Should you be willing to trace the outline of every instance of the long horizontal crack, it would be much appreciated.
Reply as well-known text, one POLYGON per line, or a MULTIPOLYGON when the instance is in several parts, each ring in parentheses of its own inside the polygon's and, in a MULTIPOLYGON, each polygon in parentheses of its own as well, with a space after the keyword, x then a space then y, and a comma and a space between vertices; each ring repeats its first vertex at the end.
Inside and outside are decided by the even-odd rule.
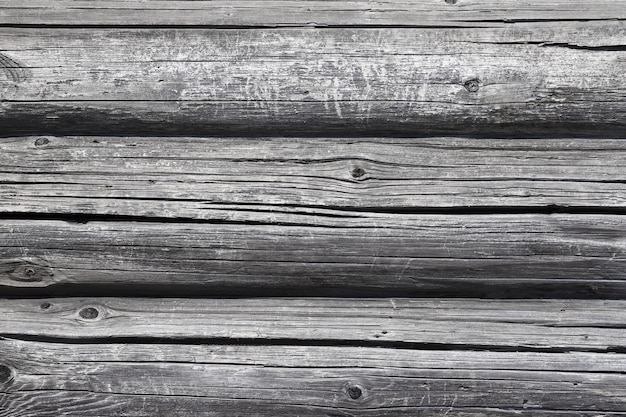
MULTIPOLYGON (((57 24, 35 23, 31 24, 7 23, 0 24, 0 28, 22 28, 45 29, 134 29, 138 30, 151 29, 185 29, 196 30, 200 29, 211 30, 270 30, 283 29, 287 30, 294 29, 410 29, 475 29, 488 28, 492 26, 476 26, 475 23, 496 23, 487 21, 468 21, 466 25, 462 25, 462 20, 448 25, 442 24, 423 25, 415 24, 327 24, 315 22, 298 23, 294 24, 288 23, 283 24, 279 23, 271 24, 248 25, 192 24, 88 24, 82 23, 70 24, 57 24)), ((500 21, 497 23, 509 23, 504 21, 500 21)))
POLYGON ((569 49, 577 50, 600 51, 626 51, 626 45, 581 45, 562 42, 529 41, 516 41, 506 42, 474 42, 477 43, 486 43, 500 45, 536 45, 542 47, 564 48, 569 49))
POLYGON ((541 46, 546 47, 555 47, 571 49, 578 50, 601 51, 626 51, 626 45, 616 45, 594 46, 589 46, 579 45, 567 43, 546 43, 541 46))
POLYGON ((102 297, 118 297, 121 293, 126 297, 147 297, 204 299, 208 297, 213 298, 231 298, 336 297, 356 299, 365 297, 370 298, 393 297, 454 298, 507 299, 540 299, 570 300, 623 299, 623 290, 613 288, 622 288, 622 282, 614 280, 571 280, 566 283, 555 280, 521 280, 513 285, 506 280, 485 282, 474 280, 451 280, 443 284, 423 279, 425 287, 420 286, 413 290, 405 288, 386 288, 378 286, 370 286, 352 287, 327 285, 314 287, 305 285, 300 287, 283 283, 278 283, 274 285, 228 284, 211 285, 180 283, 173 285, 165 283, 115 283, 111 284, 77 283, 63 283, 40 287, 2 287, 2 297, 6 298, 93 297, 94 293, 102 297))
MULTIPOLYGON (((163 23, 147 24, 139 23, 135 24, 121 23, 85 23, 77 21, 76 23, 0 23, 0 28, 30 28, 53 29, 173 29, 210 29, 243 30, 302 29, 384 29, 389 28, 412 29, 477 29, 493 27, 494 24, 536 23, 587 22, 618 22, 626 20, 626 18, 615 17, 613 18, 536 18, 532 19, 518 18, 483 19, 461 19, 447 20, 446 23, 425 24, 371 23, 327 23, 312 21, 296 23, 282 23, 278 22, 272 23, 246 24, 197 24, 163 23)), ((358 12, 366 13, 368 10, 352 10, 358 12)), ((343 10, 335 10, 339 12, 343 10)))
POLYGON ((87 337, 83 338, 67 337, 38 336, 9 333, 1 333, 0 338, 36 342, 70 344, 167 344, 190 345, 226 345, 249 346, 301 346, 324 347, 354 347, 417 350, 462 351, 518 352, 555 353, 583 352, 626 354, 626 346, 613 346, 605 348, 575 347, 559 347, 500 345, 462 344, 444 343, 429 343, 398 341, 361 340, 339 339, 313 339, 279 338, 266 339, 254 338, 216 338, 212 337, 196 338, 174 337, 170 338, 154 337, 87 337))
MULTIPOLYGON (((462 206, 448 207, 408 207, 404 206, 372 207, 309 205, 296 206, 290 205, 259 205, 259 210, 250 210, 257 204, 241 204, 241 211, 271 214, 302 215, 300 216, 339 218, 359 218, 368 213, 375 214, 420 215, 453 215, 457 216, 533 214, 542 214, 547 215, 558 214, 601 215, 626 215, 626 207, 576 206, 561 206, 557 205, 537 206, 482 206, 466 207, 462 206), (326 210, 323 212, 297 211, 298 209, 307 210, 326 210)), ((22 212, 0 212, 0 220, 36 220, 65 221, 71 223, 85 224, 89 222, 125 222, 160 223, 217 224, 256 225, 315 226, 313 223, 275 220, 234 220, 198 218, 189 216, 172 217, 113 214, 56 213, 22 212)), ((232 207, 218 207, 219 210, 236 212, 240 209, 234 204, 232 207)))

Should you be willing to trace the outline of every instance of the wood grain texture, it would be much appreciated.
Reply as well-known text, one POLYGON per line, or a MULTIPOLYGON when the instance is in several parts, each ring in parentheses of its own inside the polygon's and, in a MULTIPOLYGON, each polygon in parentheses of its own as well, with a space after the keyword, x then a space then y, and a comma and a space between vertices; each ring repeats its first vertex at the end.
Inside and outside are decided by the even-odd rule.
POLYGON ((626 209, 626 140, 578 139, 499 140, 450 138, 410 139, 285 138, 83 137, 39 137, 4 138, 0 143, 0 213, 150 216, 169 218, 210 219, 218 212, 259 209, 280 212, 311 210, 345 210, 356 216, 358 211, 401 211, 427 209, 515 208, 520 209, 626 209))
POLYGON ((100 28, 78 29, 40 28, 1 28, 0 33, 0 53, 11 66, 4 66, 4 79, 0 87, 0 128, 4 135, 30 133, 97 134, 164 134, 322 135, 395 135, 428 136, 443 134, 525 136, 572 135, 596 137, 623 137, 626 126, 626 31, 622 21, 559 22, 558 31, 552 26, 505 26, 501 28, 445 28, 211 29, 100 28))
POLYGON ((158 293, 172 295, 179 291, 184 294, 307 295, 317 294, 418 296, 422 294, 451 293, 468 297, 501 295, 511 297, 545 296, 555 291, 560 296, 622 297, 625 293, 624 271, 626 259, 625 235, 626 221, 622 215, 420 215, 375 213, 353 217, 349 215, 263 213, 256 211, 239 213, 224 212, 222 218, 207 222, 177 223, 117 221, 78 223, 47 220, 4 220, 0 225, 0 284, 8 288, 32 289, 63 285, 110 286, 119 286, 117 291, 134 289, 136 294, 158 293))
POLYGON ((3 0, 0 5, 0 298, 0 417, 241 416, 593 417, 626 416, 626 28, 626 8, 621 1, 453 0, 325 1, 51 0, 3 0))
POLYGON ((552 23, 574 20, 609 20, 626 19, 626 9, 620 1, 596 0, 591 4, 585 0, 551 0, 547 1, 531 0, 520 1, 510 0, 500 0, 496 2, 477 0, 446 1, 442 0, 422 0, 418 2, 403 0, 371 1, 358 0, 346 1, 245 1, 125 0, 121 1, 107 0, 88 1, 72 0, 4 0, 0 6, 0 25, 68 25, 72 26, 93 25, 179 25, 252 26, 325 26, 342 25, 374 26, 387 25, 428 26, 500 26, 522 21, 547 21, 552 23))
POLYGON ((622 416, 626 410, 626 360, 623 354, 576 353, 466 352, 343 347, 184 345, 127 344, 59 344, 0 339, 0 355, 7 375, 0 387, 0 415, 18 417, 71 415, 76 416, 253 416, 299 415, 304 416, 484 416, 622 416))
POLYGON ((0 301, 0 336, 82 340, 106 338, 177 340, 183 343, 187 340, 210 342, 215 339, 254 343, 289 343, 305 345, 319 343, 340 345, 344 344, 406 347, 419 346, 434 349, 445 347, 458 350, 495 349, 553 351, 621 351, 626 349, 626 301, 546 300, 407 299, 403 298, 381 299, 285 299, 281 298, 259 299, 193 299, 93 298, 10 299, 0 301))

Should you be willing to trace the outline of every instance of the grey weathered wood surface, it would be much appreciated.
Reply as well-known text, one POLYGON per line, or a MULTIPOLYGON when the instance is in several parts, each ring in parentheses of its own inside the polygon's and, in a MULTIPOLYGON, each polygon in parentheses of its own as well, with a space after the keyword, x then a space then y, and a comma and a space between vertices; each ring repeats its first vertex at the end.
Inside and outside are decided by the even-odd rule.
POLYGON ((582 352, 564 354, 550 353, 447 351, 351 347, 210 345, 124 344, 115 343, 83 344, 50 343, 4 339, 0 341, 2 378, 0 398, 0 416, 33 417, 66 415, 95 416, 219 416, 228 415, 265 416, 288 415, 313 416, 482 416, 622 416, 626 407, 626 361, 624 356, 582 352))
POLYGON ((1 78, 0 128, 4 135, 15 133, 157 134, 336 135, 397 135, 428 136, 436 134, 531 136, 579 135, 597 137, 623 136, 626 128, 626 30, 621 20, 558 22, 558 31, 551 25, 506 26, 494 28, 441 28, 211 29, 0 27, 1 78))
POLYGON ((589 417, 626 416, 626 188, 626 1, 503 0, 341 1, 3 0, 0 11, 0 298, 0 416, 330 416, 589 417), (275 298, 285 296, 350 296, 346 298, 275 298), (202 298, 223 295, 252 296, 257 298, 202 298), (467 297, 513 298, 517 300, 480 300, 467 297))
POLYGON ((0 226, 0 284, 5 288, 34 289, 67 285, 112 286, 148 293, 214 294, 373 295, 413 295, 443 293, 470 296, 493 296, 524 297, 538 295, 623 297, 626 287, 624 276, 626 253, 624 242, 626 219, 618 215, 441 215, 371 214, 355 217, 340 213, 336 215, 264 213, 256 210, 235 215, 229 211, 212 221, 177 223, 118 221, 92 221, 83 223, 49 220, 4 220, 0 226))
POLYGON ((462 0, 456 1, 430 0, 410 1, 406 0, 376 1, 367 0, 303 1, 267 1, 241 0, 237 1, 133 0, 116 1, 108 0, 28 0, 4 0, 0 6, 0 25, 61 25, 74 26, 97 25, 122 26, 126 25, 241 26, 378 26, 418 26, 451 27, 466 26, 493 27, 527 21, 554 24, 576 20, 626 20, 626 10, 621 1, 596 0, 591 3, 587 0, 527 0, 523 1, 501 0, 494 2, 482 0, 462 0))
POLYGON ((35 337, 79 342, 105 338, 176 340, 218 339, 223 343, 229 343, 231 339, 249 344, 278 343, 289 341, 294 344, 345 344, 432 348, 496 350, 579 351, 603 351, 622 352, 626 347, 626 300, 486 300, 464 299, 330 299, 322 298, 294 299, 290 298, 214 299, 93 298, 4 299, 0 304, 0 337, 35 337))
POLYGON ((460 210, 478 208, 537 210, 541 208, 601 210, 626 209, 626 140, 540 139, 532 140, 440 138, 292 138, 92 137, 38 137, 3 138, 0 143, 0 213, 120 215, 173 218, 210 219, 218 212, 259 209, 280 212, 332 209, 351 211, 392 211, 447 208, 460 210))

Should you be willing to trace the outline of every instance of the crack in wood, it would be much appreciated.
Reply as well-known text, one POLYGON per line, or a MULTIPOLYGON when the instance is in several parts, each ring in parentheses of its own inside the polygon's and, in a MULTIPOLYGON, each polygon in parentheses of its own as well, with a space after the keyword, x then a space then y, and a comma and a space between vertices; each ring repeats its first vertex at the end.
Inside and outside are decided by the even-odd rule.
POLYGON ((540 47, 557 48, 562 48, 575 50, 598 51, 626 51, 626 45, 582 45, 564 42, 536 41, 522 41, 500 42, 483 42, 477 41, 473 43, 483 44, 487 43, 497 45, 536 45, 540 47))

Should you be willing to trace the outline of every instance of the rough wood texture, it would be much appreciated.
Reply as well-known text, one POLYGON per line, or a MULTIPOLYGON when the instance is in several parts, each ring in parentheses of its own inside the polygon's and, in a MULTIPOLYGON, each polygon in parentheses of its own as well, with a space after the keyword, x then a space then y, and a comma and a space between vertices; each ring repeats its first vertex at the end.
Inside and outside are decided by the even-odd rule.
POLYGON ((183 299, 82 298, 3 300, 0 304, 0 337, 34 337, 82 341, 100 338, 121 338, 193 340, 219 339, 223 342, 233 339, 251 344, 276 343, 310 344, 319 343, 340 345, 344 344, 405 347, 414 346, 425 348, 518 350, 562 352, 567 351, 605 351, 620 352, 626 350, 626 301, 541 300, 403 299, 183 299))
POLYGON ((123 344, 58 344, 0 339, 3 381, 0 385, 0 416, 35 417, 67 415, 94 416, 268 416, 287 415, 310 416, 482 416, 623 416, 626 409, 626 360, 624 356, 593 353, 554 354, 513 352, 431 351, 373 348, 293 346, 246 346, 123 344))
POLYGON ((0 128, 5 136, 14 133, 120 134, 139 133, 282 135, 399 135, 426 136, 444 134, 525 136, 585 135, 595 137, 623 136, 626 128, 626 30, 621 21, 560 22, 558 31, 552 26, 507 26, 500 28, 401 28, 251 29, 111 29, 1 28, 0 35, 3 81, 0 87, 0 128))
POLYGON ((355 217, 345 213, 290 214, 255 211, 235 213, 228 211, 208 222, 178 223, 111 221, 80 224, 61 221, 5 220, 0 225, 0 284, 6 287, 39 289, 55 285, 115 285, 144 294, 152 292, 167 294, 178 291, 188 294, 260 294, 326 295, 330 294, 418 296, 425 293, 453 293, 457 295, 525 297, 555 292, 561 296, 621 297, 625 295, 626 220, 623 216, 603 215, 446 215, 364 214, 355 217))
POLYGON ((465 209, 476 208, 499 209, 626 209, 626 140, 574 139, 501 140, 446 138, 422 139, 261 138, 51 137, 4 138, 0 143, 0 213, 151 216, 210 220, 215 211, 254 209, 294 212, 315 208, 332 210, 399 211, 426 209, 465 209))
POLYGON ((626 1, 457 0, 379 1, 1 0, 0 9, 0 298, 0 417, 366 416, 373 417, 626 417, 626 1), (226 295, 256 298, 215 298, 226 295))
POLYGON ((86 1, 74 0, 4 0, 0 6, 0 25, 66 25, 71 26, 94 25, 131 25, 270 26, 376 26, 385 25, 453 27, 464 26, 490 27, 527 21, 548 23, 552 25, 574 20, 626 20, 626 9, 620 1, 596 0, 591 3, 587 0, 524 0, 500 0, 496 1, 474 0, 447 1, 441 0, 423 0, 417 1, 399 0, 377 1, 366 0, 302 1, 242 1, 128 0, 119 1, 105 0, 86 1))

